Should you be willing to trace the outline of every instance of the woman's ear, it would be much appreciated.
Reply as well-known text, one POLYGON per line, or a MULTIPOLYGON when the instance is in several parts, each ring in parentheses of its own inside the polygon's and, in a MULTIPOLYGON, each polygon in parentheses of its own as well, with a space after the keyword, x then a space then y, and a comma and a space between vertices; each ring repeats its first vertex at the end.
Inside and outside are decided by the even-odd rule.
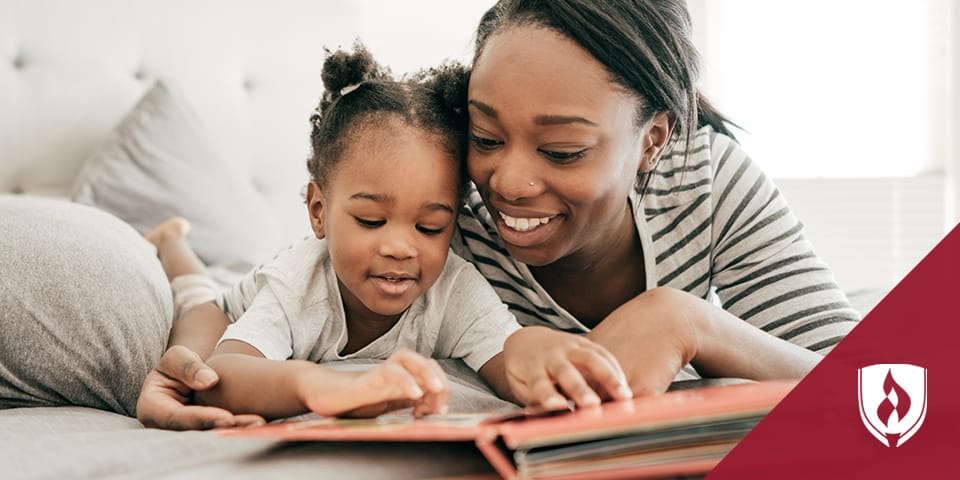
POLYGON ((671 135, 675 122, 674 114, 664 111, 657 114, 651 119, 647 123, 644 127, 643 131, 641 159, 638 168, 638 172, 643 173, 647 173, 651 171, 655 168, 661 157, 662 153, 666 147, 671 135))
POLYGON ((311 181, 307 187, 306 203, 310 220, 311 227, 318 239, 325 239, 324 223, 325 207, 325 197, 320 187, 315 182, 311 181))

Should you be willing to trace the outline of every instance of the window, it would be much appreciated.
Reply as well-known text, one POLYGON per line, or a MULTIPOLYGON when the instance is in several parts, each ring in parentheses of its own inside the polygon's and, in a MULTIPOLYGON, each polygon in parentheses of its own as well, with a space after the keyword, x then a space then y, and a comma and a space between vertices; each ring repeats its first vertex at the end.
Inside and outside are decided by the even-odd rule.
POLYGON ((950 0, 921 0, 910 2, 887 0, 815 0, 770 2, 758 0, 689 0, 695 38, 703 57, 702 88, 721 110, 750 132, 737 135, 747 152, 773 177, 794 211, 806 226, 805 234, 813 243, 819 255, 831 266, 840 285, 849 291, 872 292, 889 289, 922 259, 956 221, 951 189, 960 186, 954 131, 959 108, 955 99, 957 23, 960 11, 950 0))
POLYGON ((772 177, 871 177, 904 176, 943 171, 947 162, 949 99, 949 0, 922 0, 911 2, 887 0, 811 0, 784 2, 757 0, 690 1, 695 35, 705 62, 701 85, 716 105, 750 133, 742 135, 741 143, 772 177))

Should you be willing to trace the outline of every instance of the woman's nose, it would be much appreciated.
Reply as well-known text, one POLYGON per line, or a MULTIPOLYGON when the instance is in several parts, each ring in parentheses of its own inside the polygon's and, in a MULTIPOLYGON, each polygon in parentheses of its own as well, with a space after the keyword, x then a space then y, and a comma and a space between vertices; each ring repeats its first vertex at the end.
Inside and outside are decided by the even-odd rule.
POLYGON ((515 154, 506 154, 494 167, 490 173, 489 186, 493 193, 510 202, 516 202, 536 195, 540 190, 542 183, 537 180, 536 166, 534 162, 515 154))

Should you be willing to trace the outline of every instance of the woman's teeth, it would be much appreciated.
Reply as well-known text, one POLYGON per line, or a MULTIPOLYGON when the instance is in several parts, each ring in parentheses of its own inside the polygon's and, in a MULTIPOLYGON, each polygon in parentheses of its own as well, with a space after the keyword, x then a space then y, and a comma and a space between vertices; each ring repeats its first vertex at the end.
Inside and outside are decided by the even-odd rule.
POLYGON ((509 216, 501 212, 498 212, 506 225, 511 228, 520 232, 526 232, 534 229, 541 225, 547 224, 552 217, 532 218, 517 218, 509 216))

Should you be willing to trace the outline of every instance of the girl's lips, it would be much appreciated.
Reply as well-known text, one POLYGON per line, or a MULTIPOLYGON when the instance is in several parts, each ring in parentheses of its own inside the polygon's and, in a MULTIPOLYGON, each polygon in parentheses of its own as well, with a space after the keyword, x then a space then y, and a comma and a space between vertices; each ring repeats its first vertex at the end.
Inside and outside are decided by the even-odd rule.
POLYGON ((386 296, 401 296, 414 286, 416 282, 415 279, 409 277, 399 278, 380 276, 372 276, 371 279, 378 290, 386 296))
POLYGON ((510 245, 521 247, 531 247, 543 243, 550 237, 556 233, 565 219, 565 215, 559 214, 551 217, 549 222, 545 224, 541 224, 527 231, 520 231, 509 226, 501 215, 497 214, 495 217, 495 223, 498 231, 503 241, 510 245))

